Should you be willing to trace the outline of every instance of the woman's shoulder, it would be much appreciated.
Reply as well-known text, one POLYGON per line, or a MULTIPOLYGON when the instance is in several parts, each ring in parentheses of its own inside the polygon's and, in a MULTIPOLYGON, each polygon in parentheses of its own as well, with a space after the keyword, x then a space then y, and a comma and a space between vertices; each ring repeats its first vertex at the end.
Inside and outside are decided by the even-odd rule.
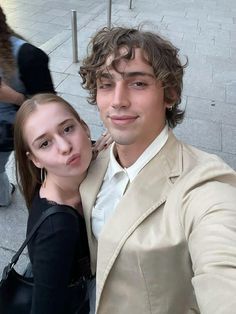
POLYGON ((55 203, 57 202, 50 201, 45 198, 41 198, 37 192, 33 200, 28 219, 28 231, 32 229, 35 223, 39 220, 41 216, 51 208, 55 208, 55 212, 49 216, 47 218, 42 224, 40 228, 40 232, 54 232, 62 230, 69 229, 76 231, 79 227, 78 224, 81 223, 81 215, 72 207, 67 205, 59 204, 55 203))

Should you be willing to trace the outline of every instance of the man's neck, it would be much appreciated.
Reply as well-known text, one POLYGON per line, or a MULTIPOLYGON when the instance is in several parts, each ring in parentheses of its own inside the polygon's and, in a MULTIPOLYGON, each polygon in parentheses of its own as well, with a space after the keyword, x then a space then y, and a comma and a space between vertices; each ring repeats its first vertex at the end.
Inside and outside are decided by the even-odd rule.
POLYGON ((138 159, 149 145, 149 144, 145 147, 138 147, 137 144, 131 145, 121 145, 117 144, 115 145, 117 154, 116 155, 117 162, 124 168, 124 167, 127 168, 133 165, 138 159))
POLYGON ((153 136, 146 140, 141 142, 136 142, 133 144, 127 145, 115 144, 114 149, 115 147, 114 156, 115 156, 118 163, 123 167, 128 168, 134 164, 147 149, 150 145, 155 142, 154 147, 155 151, 159 151, 165 143, 168 137, 168 126, 164 127, 160 133, 155 136, 153 136))

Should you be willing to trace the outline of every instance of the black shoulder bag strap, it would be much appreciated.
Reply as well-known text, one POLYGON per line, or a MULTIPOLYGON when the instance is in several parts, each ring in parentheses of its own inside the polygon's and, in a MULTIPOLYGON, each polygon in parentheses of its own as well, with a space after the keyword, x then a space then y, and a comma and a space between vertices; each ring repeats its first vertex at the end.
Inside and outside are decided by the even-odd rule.
POLYGON ((8 266, 9 268, 7 269, 11 269, 17 262, 24 249, 28 243, 32 238, 42 223, 50 216, 57 213, 69 213, 73 215, 73 216, 77 218, 77 216, 75 212, 68 206, 67 209, 61 208, 63 207, 56 205, 54 205, 49 208, 42 214, 40 218, 33 227, 32 229, 19 249, 12 258, 11 261, 8 266))

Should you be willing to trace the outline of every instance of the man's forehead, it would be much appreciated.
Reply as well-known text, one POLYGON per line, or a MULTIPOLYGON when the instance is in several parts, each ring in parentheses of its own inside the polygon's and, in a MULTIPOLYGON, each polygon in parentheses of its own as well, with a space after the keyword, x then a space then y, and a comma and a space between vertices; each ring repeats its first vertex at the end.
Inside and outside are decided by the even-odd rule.
MULTIPOLYGON (((127 56, 128 50, 128 48, 124 46, 122 47, 118 50, 119 56, 120 57, 122 61, 127 61, 124 58, 126 54, 127 56)), ((114 53, 110 54, 107 58, 105 63, 105 67, 110 67, 115 57, 114 53)), ((134 48, 134 54, 135 52, 137 48, 134 48)))
POLYGON ((120 72, 125 72, 125 68, 126 68, 128 64, 133 63, 133 61, 138 59, 147 64, 149 64, 146 57, 145 58, 145 54, 141 48, 134 48, 132 58, 128 59, 124 56, 126 56, 128 52, 128 48, 124 46, 119 49, 119 55, 111 54, 107 57, 106 62, 99 68, 97 72, 98 76, 105 72, 109 72, 114 70, 120 72), (116 59, 115 64, 113 63, 114 59, 116 59))

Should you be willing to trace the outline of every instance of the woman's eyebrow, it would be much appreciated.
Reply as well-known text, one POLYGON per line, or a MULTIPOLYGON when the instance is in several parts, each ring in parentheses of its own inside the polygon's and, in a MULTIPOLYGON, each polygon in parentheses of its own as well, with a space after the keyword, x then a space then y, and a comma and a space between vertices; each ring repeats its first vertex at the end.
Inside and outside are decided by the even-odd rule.
MULTIPOLYGON (((33 140, 32 145, 33 145, 38 141, 45 137, 47 134, 46 132, 42 134, 38 136, 38 137, 33 140)), ((60 127, 67 123, 68 122, 73 121, 73 119, 69 118, 70 119, 66 119, 62 121, 62 122, 58 124, 58 127, 60 127)))

